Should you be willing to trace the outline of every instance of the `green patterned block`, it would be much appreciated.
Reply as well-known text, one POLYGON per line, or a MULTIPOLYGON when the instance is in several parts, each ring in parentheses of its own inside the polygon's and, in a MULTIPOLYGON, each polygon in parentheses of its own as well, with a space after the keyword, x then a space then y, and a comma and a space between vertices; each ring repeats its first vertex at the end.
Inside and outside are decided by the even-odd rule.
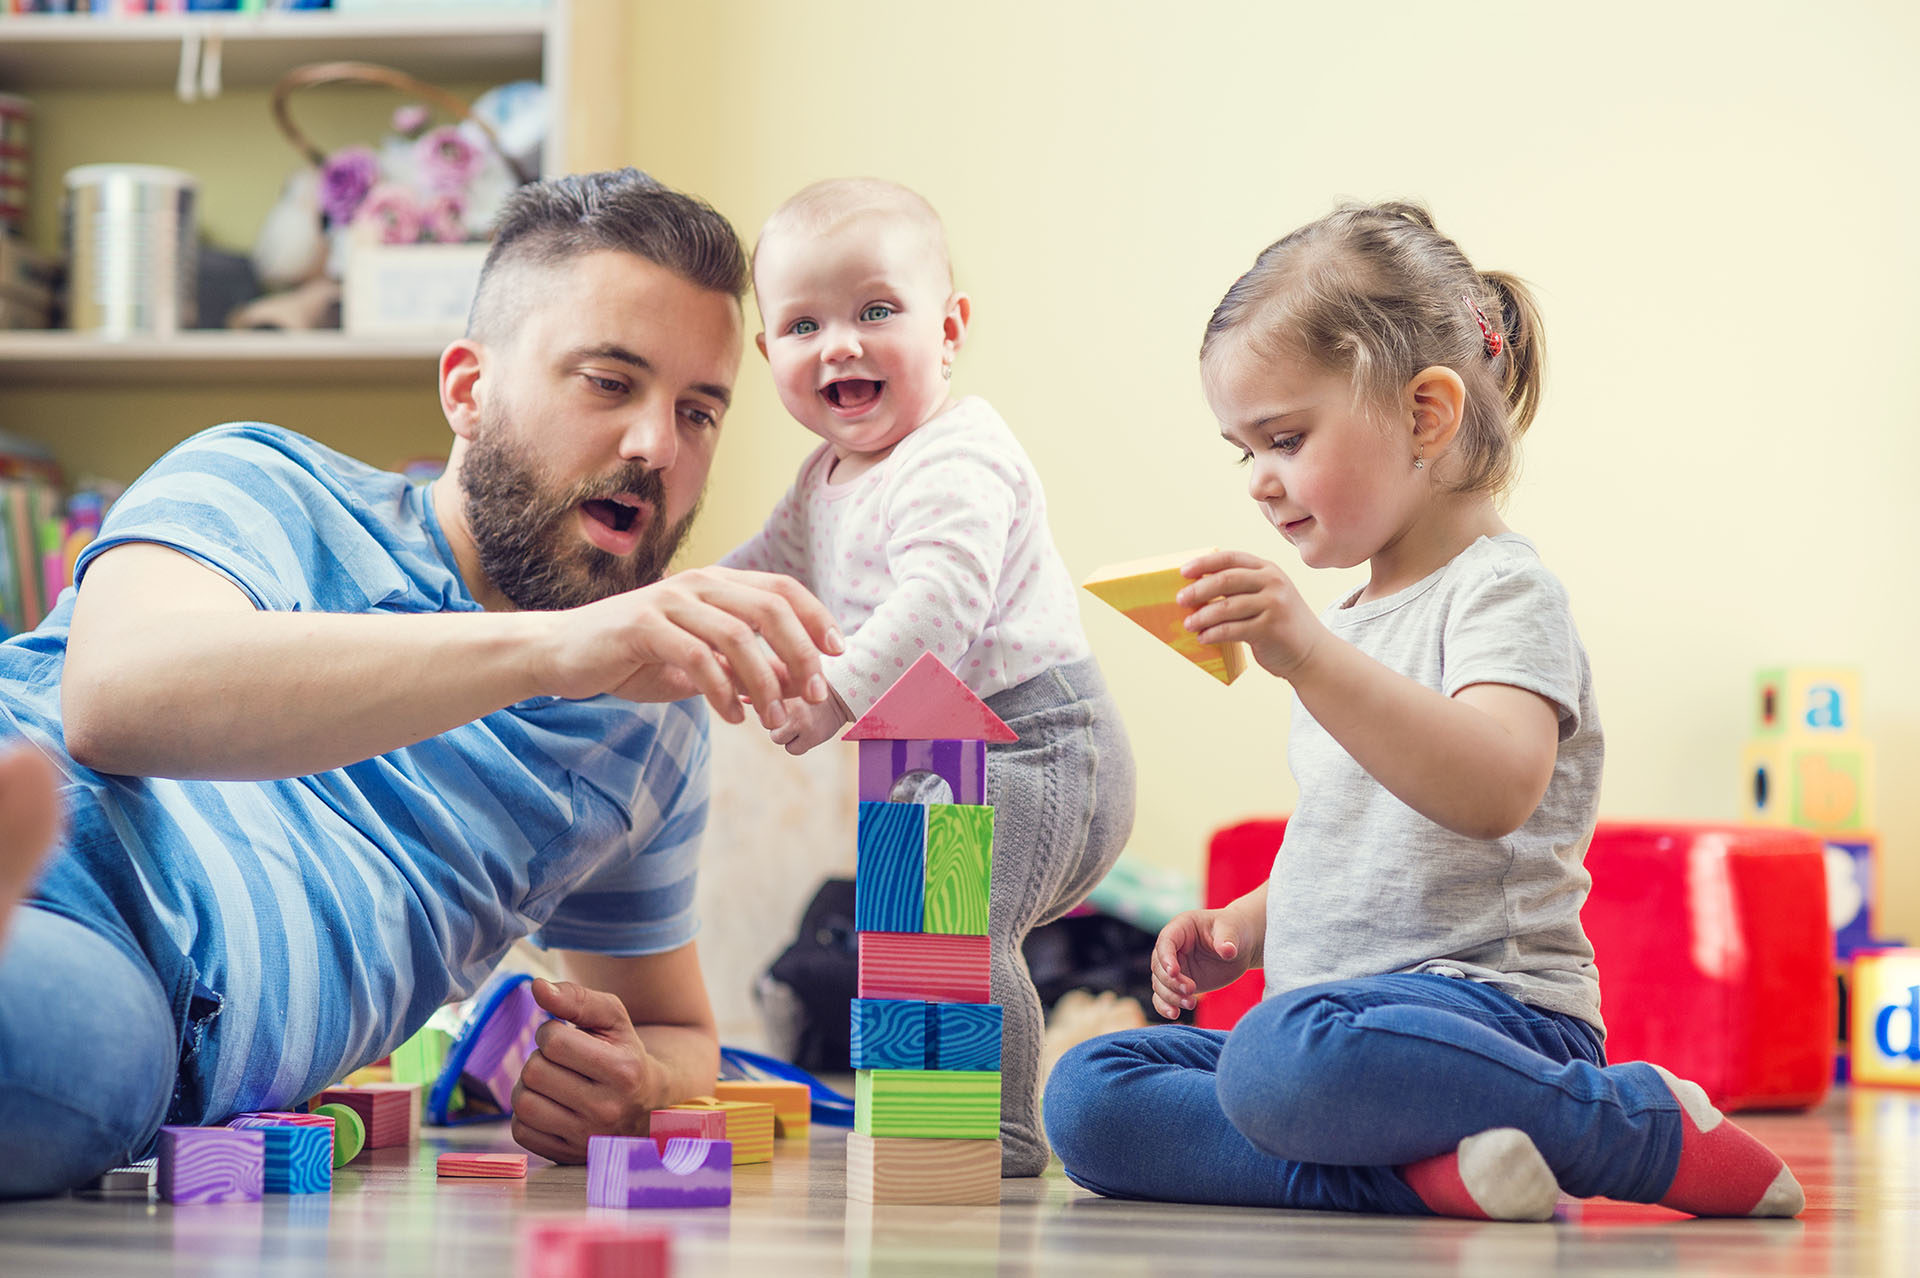
POLYGON ((856 1072, 856 1131, 865 1136, 970 1139, 994 1139, 999 1137, 1001 1081, 1000 1071, 947 1071, 883 1069, 856 1072))
POLYGON ((400 1083, 421 1083, 431 1089, 443 1069, 452 1044, 452 1037, 445 1031, 430 1027, 423 1027, 391 1053, 392 1081, 400 1083))
POLYGON ((923 932, 957 935, 986 935, 988 930, 988 909, 993 837, 993 807, 984 805, 930 804, 927 809, 923 932))

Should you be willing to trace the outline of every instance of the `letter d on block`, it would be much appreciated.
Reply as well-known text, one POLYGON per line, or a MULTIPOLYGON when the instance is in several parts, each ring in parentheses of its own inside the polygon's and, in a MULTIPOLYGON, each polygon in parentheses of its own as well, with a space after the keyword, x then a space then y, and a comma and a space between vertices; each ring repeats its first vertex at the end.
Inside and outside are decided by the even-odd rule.
POLYGON ((1907 991, 1908 998, 1905 1005, 1891 1004, 1880 1010, 1875 1023, 1876 1042, 1882 1053, 1889 1057, 1902 1057, 1912 1062, 1920 1062, 1920 986, 1912 986, 1907 991), (1892 1040, 1892 1025, 1895 1015, 1904 1012, 1908 1023, 1906 1035, 1908 1042, 1904 1047, 1896 1047, 1892 1040))

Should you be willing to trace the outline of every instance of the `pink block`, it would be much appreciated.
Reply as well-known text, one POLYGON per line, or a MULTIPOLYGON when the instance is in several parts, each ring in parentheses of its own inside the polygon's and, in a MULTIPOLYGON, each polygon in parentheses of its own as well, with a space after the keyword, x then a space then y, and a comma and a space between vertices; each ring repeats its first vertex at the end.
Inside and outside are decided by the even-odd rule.
POLYGON ((377 1090, 354 1087, 338 1087, 323 1091, 313 1099, 313 1106, 335 1103, 343 1104, 354 1110, 361 1119, 366 1131, 365 1149, 404 1147, 410 1143, 412 1102, 408 1092, 397 1090, 377 1090))
POLYGON ((897 999, 943 1002, 989 1003, 988 937, 918 933, 863 932, 858 934, 858 997, 865 999, 897 999))
POLYGON ((841 740, 892 739, 935 740, 949 739, 1013 742, 1018 736, 932 653, 924 653, 887 690, 841 740))
POLYGON ((667 1141, 664 1151, 649 1137, 594 1135, 588 1143, 588 1202, 590 1206, 628 1208, 667 1208, 727 1206, 731 1201, 733 1147, 730 1141, 676 1137, 667 1141))
POLYGON ((727 1115, 725 1110, 662 1109, 650 1113, 649 1134, 663 1154, 670 1138, 683 1137, 710 1140, 723 1140, 727 1138, 726 1123, 727 1115))
POLYGON ((521 1275, 525 1278, 671 1278, 671 1235, 665 1231, 634 1229, 606 1223, 568 1219, 539 1221, 528 1225, 522 1235, 521 1275))

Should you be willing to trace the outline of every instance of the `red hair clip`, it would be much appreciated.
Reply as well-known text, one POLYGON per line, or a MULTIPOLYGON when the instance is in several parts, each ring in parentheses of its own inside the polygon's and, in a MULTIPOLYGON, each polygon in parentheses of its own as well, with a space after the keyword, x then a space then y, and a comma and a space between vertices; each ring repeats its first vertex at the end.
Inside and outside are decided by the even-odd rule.
POLYGON ((1463 293, 1462 297, 1471 310, 1482 333, 1486 351, 1489 358, 1497 357, 1504 348, 1504 336, 1494 330, 1480 306, 1470 296, 1463 293))

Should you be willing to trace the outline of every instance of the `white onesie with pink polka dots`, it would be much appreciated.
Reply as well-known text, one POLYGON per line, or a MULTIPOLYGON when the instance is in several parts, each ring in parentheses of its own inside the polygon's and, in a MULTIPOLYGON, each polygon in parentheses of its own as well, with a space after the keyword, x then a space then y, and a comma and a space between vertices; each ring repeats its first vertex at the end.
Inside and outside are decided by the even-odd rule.
POLYGON ((812 453, 758 535, 723 558, 724 566, 790 574, 812 590, 838 621, 847 639, 847 653, 825 662, 827 676, 857 719, 922 652, 932 651, 982 698, 1092 654, 1080 621, 1074 584, 1052 541, 1040 479, 1004 420, 982 398, 967 397, 905 437, 882 463, 844 484, 827 482, 834 455, 826 443, 812 453))

